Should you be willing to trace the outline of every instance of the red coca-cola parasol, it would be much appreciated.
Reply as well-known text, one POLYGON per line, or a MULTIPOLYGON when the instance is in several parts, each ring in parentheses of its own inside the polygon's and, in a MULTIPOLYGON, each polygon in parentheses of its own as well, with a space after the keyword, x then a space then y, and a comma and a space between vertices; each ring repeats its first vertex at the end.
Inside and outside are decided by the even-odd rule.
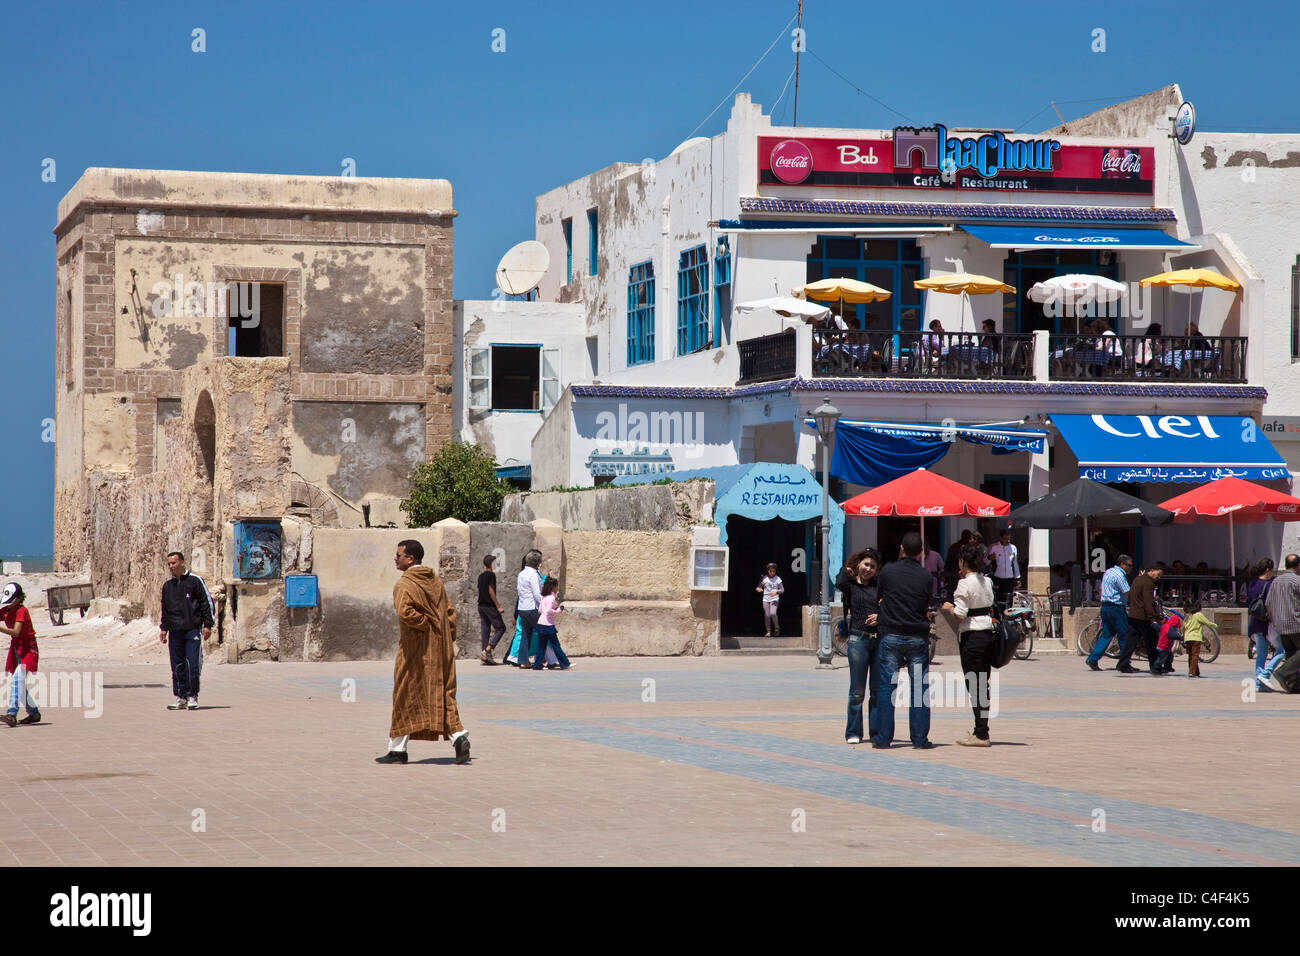
POLYGON ((1160 503, 1161 507, 1176 513, 1175 521, 1182 523, 1205 521, 1228 524, 1230 533, 1230 558, 1232 573, 1236 575, 1234 526, 1236 522, 1256 522, 1270 518, 1281 521, 1300 520, 1300 499, 1261 485, 1233 477, 1224 477, 1160 503))
MULTIPOLYGON (((998 517, 1010 514, 1009 503, 933 473, 923 467, 915 471, 849 499, 842 504, 846 516, 903 516, 934 517, 970 515, 980 517, 998 517)), ((924 542, 924 524, 922 520, 922 538, 924 542)))

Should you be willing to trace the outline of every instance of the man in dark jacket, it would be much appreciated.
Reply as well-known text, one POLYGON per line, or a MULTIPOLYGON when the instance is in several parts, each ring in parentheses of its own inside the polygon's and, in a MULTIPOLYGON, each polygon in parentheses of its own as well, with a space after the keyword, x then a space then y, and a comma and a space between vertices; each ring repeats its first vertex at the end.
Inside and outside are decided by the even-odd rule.
POLYGON ((877 627, 879 635, 880 694, 877 705, 877 731, 873 744, 874 749, 887 749, 892 742, 895 728, 893 696, 901 668, 906 663, 910 675, 911 693, 909 712, 909 728, 911 743, 916 749, 928 749, 934 746, 929 740, 930 714, 928 695, 929 637, 932 614, 929 610, 932 593, 932 577, 921 565, 922 543, 919 533, 909 532, 903 536, 899 561, 887 565, 877 576, 879 600, 877 627))
POLYGON ((199 680, 202 662, 202 642, 209 637, 214 621, 211 597, 202 579, 188 572, 181 552, 170 552, 167 557, 167 564, 171 577, 163 584, 161 599, 160 640, 169 647, 175 703, 167 705, 169 710, 198 709, 199 680))
MULTIPOLYGON (((1163 573, 1161 568, 1152 566, 1137 575, 1131 585, 1128 596, 1128 615, 1130 628, 1142 643, 1146 651, 1150 672, 1154 675, 1162 673, 1158 668, 1156 662, 1158 634, 1162 621, 1155 593, 1156 584, 1163 573)), ((1117 666, 1117 670, 1127 673, 1138 671, 1129 664, 1127 668, 1117 666)))

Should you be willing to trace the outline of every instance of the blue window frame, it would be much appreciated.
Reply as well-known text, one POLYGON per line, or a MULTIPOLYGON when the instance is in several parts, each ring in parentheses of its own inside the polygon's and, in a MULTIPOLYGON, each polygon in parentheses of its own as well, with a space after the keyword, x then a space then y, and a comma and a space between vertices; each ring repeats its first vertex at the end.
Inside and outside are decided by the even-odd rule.
POLYGON ((647 261, 632 266, 629 271, 627 318, 627 365, 631 366, 654 361, 655 323, 655 287, 653 261, 647 261))
MULTIPOLYGON (((882 302, 844 306, 844 316, 849 327, 870 331, 899 333, 920 332, 924 312, 924 292, 915 289, 913 283, 923 277, 921 250, 914 239, 863 239, 840 236, 818 236, 807 259, 807 280, 814 281, 825 278, 854 278, 891 291, 891 298, 882 302)), ((899 341, 894 342, 894 354, 899 355, 899 341)))
POLYGON ((566 251, 566 284, 573 282, 573 272, 572 223, 572 219, 565 219, 561 221, 566 251))
MULTIPOLYGON (((1065 310, 1049 309, 1028 299, 1028 291, 1035 284, 1056 276, 1076 273, 1098 275, 1115 280, 1119 279, 1118 258, 1112 250, 1083 249, 1009 251, 1004 264, 1004 280, 1018 290, 1017 294, 1003 296, 1003 316, 999 331, 1024 333, 1041 330, 1057 333, 1074 333, 1078 322, 1089 320, 1070 314, 1052 315, 1065 310)), ((1113 306, 1102 304, 1096 308, 1096 316, 1107 318, 1112 326, 1117 324, 1119 305, 1117 301, 1113 306)))
POLYGON ((718 238, 714 256, 714 344, 720 347, 726 343, 730 336, 729 324, 732 306, 732 265, 728 237, 724 236, 718 238))
POLYGON ((587 212, 589 235, 589 275, 598 276, 598 213, 595 208, 587 212))
POLYGON ((679 256, 678 283, 677 354, 686 356, 709 346, 708 316, 709 312, 709 271, 707 247, 702 244, 683 251, 679 256))

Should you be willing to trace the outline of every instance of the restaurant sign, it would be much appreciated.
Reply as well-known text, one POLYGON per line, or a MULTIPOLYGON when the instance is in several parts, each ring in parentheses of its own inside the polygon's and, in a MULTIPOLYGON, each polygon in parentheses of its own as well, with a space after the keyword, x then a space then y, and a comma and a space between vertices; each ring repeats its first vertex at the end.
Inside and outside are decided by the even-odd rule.
POLYGON ((807 138, 758 137, 759 185, 790 185, 836 187, 1041 191, 1153 195, 1154 149, 1147 147, 1074 146, 1049 138, 1011 138, 1001 132, 955 135, 944 125, 926 127, 895 127, 891 139, 807 138))

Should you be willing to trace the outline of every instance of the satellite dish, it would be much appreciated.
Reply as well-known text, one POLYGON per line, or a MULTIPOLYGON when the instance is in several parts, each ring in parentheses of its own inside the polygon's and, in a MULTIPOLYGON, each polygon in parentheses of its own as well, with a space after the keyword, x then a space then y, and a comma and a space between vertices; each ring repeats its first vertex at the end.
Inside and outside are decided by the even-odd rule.
POLYGON ((501 259, 496 272, 496 282, 499 289, 506 295, 526 295, 538 286, 549 265, 549 253, 543 243, 535 240, 527 240, 512 247, 501 259))

